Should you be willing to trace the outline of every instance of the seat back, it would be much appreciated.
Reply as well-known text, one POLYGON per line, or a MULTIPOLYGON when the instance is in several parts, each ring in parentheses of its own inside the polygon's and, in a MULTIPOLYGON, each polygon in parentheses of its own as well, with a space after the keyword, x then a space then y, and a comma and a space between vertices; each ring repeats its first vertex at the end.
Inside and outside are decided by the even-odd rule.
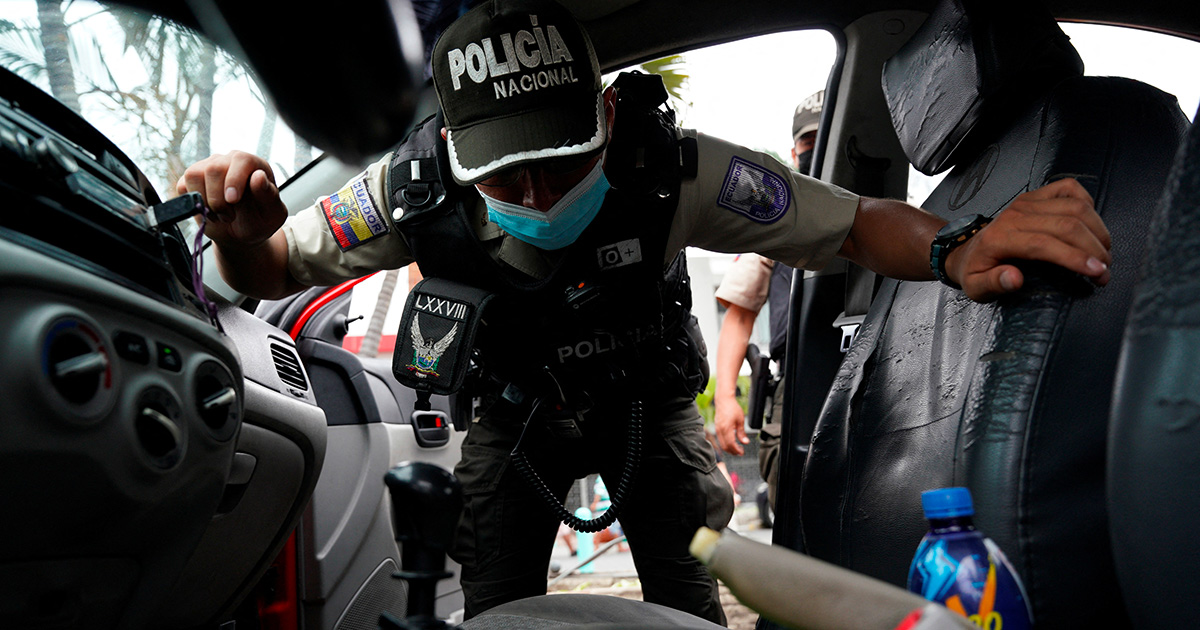
POLYGON ((1017 195, 1063 177, 1075 177, 1088 189, 1113 236, 1112 281, 1102 289, 1058 268, 1025 264, 1026 288, 993 304, 974 304, 960 292, 934 282, 885 282, 838 374, 814 434, 802 481, 801 514, 804 545, 812 555, 902 586, 917 544, 928 527, 920 508, 920 491, 959 484, 972 489, 978 527, 1005 551, 1025 581, 1039 627, 1118 627, 1127 623, 1109 550, 1104 491, 1104 462, 1109 400, 1119 343, 1151 212, 1187 122, 1173 97, 1147 85, 1123 79, 1081 77, 1082 65, 1051 17, 1035 8, 949 0, 941 2, 912 40, 886 66, 883 85, 900 139, 914 165, 929 174, 954 167, 923 207, 947 219, 971 213, 996 215, 1017 195))
POLYGON ((1200 371, 1194 355, 1200 344, 1200 259, 1193 254, 1200 245, 1200 127, 1194 126, 1181 150, 1150 228, 1151 234, 1141 280, 1136 289, 1115 385, 1108 455, 1108 487, 1115 560, 1122 590, 1136 628, 1180 628, 1195 625, 1195 602, 1200 600, 1200 583, 1194 578, 1195 560, 1200 549, 1195 527, 1200 513, 1200 424, 1200 371))

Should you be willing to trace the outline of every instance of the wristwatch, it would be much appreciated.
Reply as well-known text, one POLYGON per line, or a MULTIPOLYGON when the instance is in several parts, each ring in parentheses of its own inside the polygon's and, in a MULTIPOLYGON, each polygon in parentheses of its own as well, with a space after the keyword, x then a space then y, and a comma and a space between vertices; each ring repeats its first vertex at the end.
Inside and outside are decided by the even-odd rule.
POLYGON ((991 222, 991 218, 978 214, 974 214, 957 218, 943 226, 937 233, 931 244, 930 265, 935 279, 955 289, 961 289, 961 286, 951 280, 946 273, 946 259, 951 251, 960 246, 991 222))

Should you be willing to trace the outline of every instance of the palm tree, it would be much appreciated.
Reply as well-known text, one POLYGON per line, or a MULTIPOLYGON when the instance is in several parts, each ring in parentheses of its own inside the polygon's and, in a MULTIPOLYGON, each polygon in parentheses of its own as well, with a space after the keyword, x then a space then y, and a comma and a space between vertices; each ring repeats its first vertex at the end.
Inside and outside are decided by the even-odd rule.
POLYGON ((0 36, 3 40, 0 50, 0 63, 6 68, 33 83, 42 83, 59 101, 79 112, 78 94, 76 86, 74 64, 72 60, 73 46, 62 9, 62 3, 56 0, 37 0, 37 24, 20 24, 7 20, 0 20, 0 36))
POLYGON ((690 94, 689 76, 686 71, 686 61, 683 55, 673 55, 640 64, 641 71, 651 74, 657 74, 662 77, 669 96, 669 102, 677 114, 677 118, 681 123, 692 105, 690 94))
POLYGON ((80 111, 75 82, 75 76, 70 53, 70 41, 60 0, 38 0, 37 4, 40 29, 40 39, 44 53, 44 66, 49 79, 51 94, 58 100, 76 112, 80 111))
MULTIPOLYGON (((86 98, 135 127, 142 153, 138 158, 151 177, 163 182, 175 182, 189 162, 211 154, 212 102, 218 84, 247 76, 242 66, 190 30, 149 14, 99 7, 67 22, 66 5, 60 0, 37 0, 37 21, 23 24, 0 20, 0 64, 28 80, 44 86, 58 100, 80 113, 80 98, 86 98), (134 51, 144 67, 146 81, 134 85, 113 75, 93 30, 75 27, 98 20, 96 31, 108 28, 104 20, 114 20, 124 38, 124 51, 134 51)), ((265 122, 273 132, 274 120, 268 118, 265 122)))
POLYGON ((212 115, 212 110, 216 87, 216 77, 218 66, 216 50, 213 46, 202 46, 199 56, 201 62, 198 74, 196 78, 197 82, 196 88, 199 99, 199 106, 196 124, 196 144, 194 155, 195 159, 202 159, 211 155, 212 115))
POLYGON ((113 81, 95 85, 96 91, 109 99, 110 109, 137 123, 143 146, 157 158, 147 162, 158 166, 163 181, 174 182, 186 168, 185 155, 189 161, 206 157, 211 153, 212 103, 219 75, 234 79, 242 70, 231 58, 188 29, 154 16, 135 12, 113 13, 124 34, 125 49, 135 51, 146 70, 149 79, 142 84, 123 90, 113 81), (191 139, 191 154, 185 154, 185 144, 191 139), (167 156, 165 167, 160 156, 167 156))
POLYGON ((369 320, 368 327, 363 339, 359 354, 365 357, 377 357, 383 333, 383 326, 391 304, 398 278, 398 270, 392 268, 384 273, 383 282, 376 300, 373 312, 369 320))

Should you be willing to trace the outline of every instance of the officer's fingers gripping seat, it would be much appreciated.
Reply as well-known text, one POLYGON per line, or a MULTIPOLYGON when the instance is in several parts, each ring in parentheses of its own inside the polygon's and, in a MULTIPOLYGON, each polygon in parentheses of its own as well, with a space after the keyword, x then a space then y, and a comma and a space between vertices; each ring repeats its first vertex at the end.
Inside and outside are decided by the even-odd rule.
POLYGON ((1111 627, 1127 624, 1110 554, 1104 492, 1106 425, 1117 352, 1151 212, 1187 123, 1173 97, 1149 86, 1125 79, 1081 77, 1082 63, 1050 15, 1010 3, 942 1, 911 40, 885 65, 883 86, 901 143, 914 166, 928 175, 954 168, 923 206, 947 219, 973 213, 996 215, 1018 194, 1071 175, 1090 192, 1113 237, 1112 281, 1097 290, 1076 276, 1037 265, 1026 266, 1026 287, 1018 294, 987 305, 970 302, 963 293, 934 282, 885 282, 835 380, 815 432, 802 481, 801 526, 806 549, 811 555, 904 586, 911 558, 927 526, 920 507, 921 490, 963 484, 974 494, 977 526, 1001 546, 1024 579, 1039 627, 1111 627))

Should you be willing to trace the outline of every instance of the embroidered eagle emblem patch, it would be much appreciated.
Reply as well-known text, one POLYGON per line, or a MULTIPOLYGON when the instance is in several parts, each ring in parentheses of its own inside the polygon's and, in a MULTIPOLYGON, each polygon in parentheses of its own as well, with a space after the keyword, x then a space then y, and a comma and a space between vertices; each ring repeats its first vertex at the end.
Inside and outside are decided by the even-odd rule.
POLYGON ((414 352, 412 360, 407 367, 411 371, 416 372, 418 377, 423 378, 431 376, 435 378, 441 376, 436 370, 441 357, 451 345, 457 332, 458 324, 454 324, 446 335, 439 340, 431 338, 427 339, 423 336, 420 326, 420 316, 416 315, 413 319, 413 323, 410 332, 414 352))
POLYGON ((782 177, 764 167, 735 156, 732 159, 717 201, 718 205, 741 214, 758 223, 767 224, 773 223, 785 214, 791 202, 791 190, 782 177))

